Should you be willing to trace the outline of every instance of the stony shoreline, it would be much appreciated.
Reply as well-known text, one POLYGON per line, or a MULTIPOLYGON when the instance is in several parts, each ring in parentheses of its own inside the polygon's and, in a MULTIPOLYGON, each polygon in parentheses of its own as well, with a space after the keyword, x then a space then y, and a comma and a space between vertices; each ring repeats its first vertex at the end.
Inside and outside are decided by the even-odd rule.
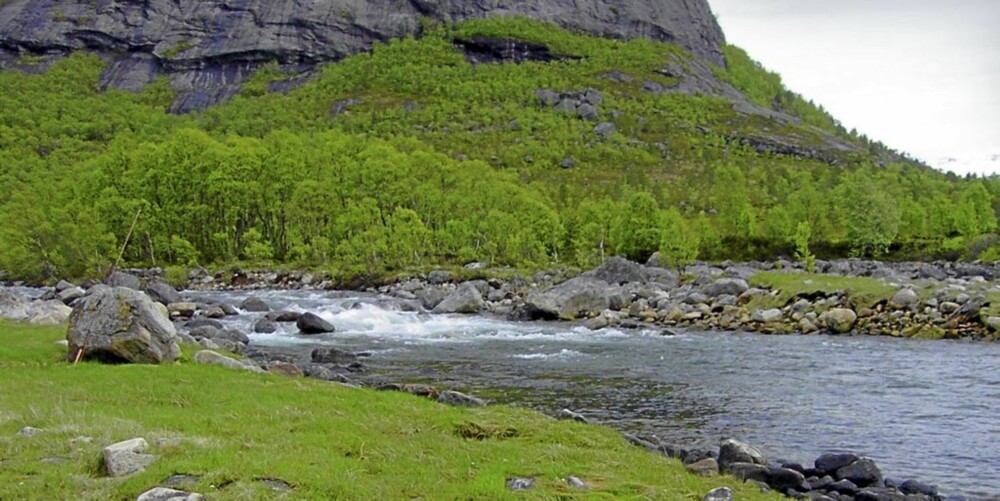
MULTIPOLYGON (((858 334, 929 339, 995 339, 1000 319, 989 307, 992 293, 1000 295, 1000 266, 994 264, 950 263, 890 263, 856 260, 817 261, 817 274, 881 282, 893 291, 867 305, 845 291, 817 285, 810 290, 807 281, 817 275, 804 274, 802 290, 782 303, 781 290, 752 283, 758 273, 805 273, 801 264, 786 261, 712 264, 699 263, 676 270, 659 267, 657 255, 644 265, 614 257, 591 271, 568 270, 539 273, 529 278, 482 279, 462 280, 452 272, 440 270, 406 280, 357 290, 396 298, 406 307, 434 313, 489 313, 515 320, 556 320, 584 322, 589 328, 682 328, 774 334, 858 334)), ((203 271, 191 273, 190 288, 202 290, 334 289, 333 282, 306 272, 241 271, 209 275, 203 271)), ((476 263, 465 269, 475 275, 476 263)))

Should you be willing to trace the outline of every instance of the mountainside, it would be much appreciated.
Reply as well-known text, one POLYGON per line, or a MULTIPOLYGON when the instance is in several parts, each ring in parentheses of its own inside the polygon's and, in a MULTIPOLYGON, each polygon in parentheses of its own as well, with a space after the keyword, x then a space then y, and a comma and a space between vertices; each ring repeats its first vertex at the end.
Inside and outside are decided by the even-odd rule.
POLYGON ((41 56, 64 55, 74 50, 96 51, 111 61, 101 78, 101 86, 137 90, 161 75, 169 75, 173 88, 181 94, 171 109, 180 112, 198 109, 226 100, 237 92, 242 81, 262 64, 274 61, 296 72, 310 71, 317 65, 371 49, 375 43, 423 33, 427 22, 452 22, 498 16, 526 16, 590 34, 616 38, 646 38, 674 43, 717 65, 723 65, 723 35, 705 0, 630 0, 625 2, 601 0, 488 0, 464 1, 422 0, 160 0, 136 1, 86 0, 77 1, 19 0, 0 4, 0 68, 15 66, 19 56, 26 54, 41 56))
POLYGON ((86 11, 155 13, 158 3, 12 2, 2 3, 0 33, 8 71, 0 71, 0 180, 0 195, 0 276, 37 279, 102 274, 124 248, 124 263, 137 266, 249 263, 327 268, 344 278, 407 273, 428 267, 471 263, 522 268, 592 266, 615 254, 643 260, 658 251, 663 265, 697 259, 759 259, 889 255, 921 258, 1000 257, 996 234, 1000 187, 996 179, 956 179, 909 162, 879 144, 847 132, 824 110, 791 91, 737 47, 725 46, 704 2, 637 3, 608 19, 603 2, 571 11, 569 3, 434 3, 379 4, 380 16, 357 2, 351 26, 333 30, 357 46, 322 42, 300 26, 249 36, 265 11, 294 27, 302 22, 269 10, 201 2, 164 4, 170 26, 189 26, 190 43, 168 50, 147 36, 152 22, 86 18, 86 11), (415 37, 393 38, 391 30, 365 31, 358 27, 412 18, 415 37), (69 36, 72 16, 81 26, 96 26, 136 45, 115 45, 103 36, 69 36), (544 20, 504 15, 450 22, 434 21, 520 9, 544 20), (559 24, 635 38, 607 38, 543 22, 563 9, 559 24), (707 24, 695 32, 667 31, 683 15, 707 24), (136 58, 157 62, 148 73, 123 71, 136 58), (638 23, 643 4, 663 22, 638 23), (238 48, 249 39, 271 48, 260 53, 238 48), (213 5, 233 15, 195 14, 213 5), (291 48, 287 59, 277 58, 279 42, 291 48), (117 90, 109 81, 134 83, 117 90))

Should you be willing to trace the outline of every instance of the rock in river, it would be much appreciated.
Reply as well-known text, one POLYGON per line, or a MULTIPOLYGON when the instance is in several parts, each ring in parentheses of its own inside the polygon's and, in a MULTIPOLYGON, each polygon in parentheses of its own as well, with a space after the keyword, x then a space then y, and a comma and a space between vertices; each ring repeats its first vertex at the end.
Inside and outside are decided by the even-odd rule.
POLYGON ((306 312, 296 321, 296 325, 303 334, 315 334, 330 333, 335 331, 335 327, 331 324, 316 314, 306 312))

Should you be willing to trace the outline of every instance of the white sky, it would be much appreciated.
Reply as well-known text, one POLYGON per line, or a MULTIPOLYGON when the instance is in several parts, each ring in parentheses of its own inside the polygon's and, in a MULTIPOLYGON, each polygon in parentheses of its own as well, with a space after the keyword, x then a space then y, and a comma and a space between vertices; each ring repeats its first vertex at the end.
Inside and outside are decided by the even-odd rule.
POLYGON ((957 172, 1000 173, 1000 0, 709 0, 726 34, 728 42, 741 47, 764 66, 781 74, 787 87, 822 105, 845 125, 941 169, 957 172))

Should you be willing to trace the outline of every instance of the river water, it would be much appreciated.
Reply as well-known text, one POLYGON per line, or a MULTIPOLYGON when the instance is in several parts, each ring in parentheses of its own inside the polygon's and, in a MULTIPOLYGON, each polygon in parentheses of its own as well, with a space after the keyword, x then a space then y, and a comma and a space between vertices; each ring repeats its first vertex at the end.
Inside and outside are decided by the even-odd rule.
MULTIPOLYGON (((906 340, 866 337, 790 336, 688 332, 668 337, 657 331, 588 330, 566 323, 515 323, 483 316, 437 316, 400 311, 376 297, 341 293, 269 291, 256 294, 275 308, 317 312, 337 326, 337 333, 307 337, 298 335, 292 323, 273 335, 250 335, 255 348, 305 357, 317 346, 331 346, 373 354, 365 361, 374 372, 393 382, 423 382, 484 396, 500 403, 531 408, 550 414, 567 407, 597 422, 685 446, 716 447, 720 438, 734 437, 762 447, 772 457, 807 463, 824 452, 856 452, 874 458, 887 478, 916 478, 939 486, 943 493, 982 498, 1000 493, 1000 344, 906 340)), ((240 304, 246 293, 188 293, 193 299, 240 304)), ((248 332, 260 314, 248 314, 226 320, 248 332)))

